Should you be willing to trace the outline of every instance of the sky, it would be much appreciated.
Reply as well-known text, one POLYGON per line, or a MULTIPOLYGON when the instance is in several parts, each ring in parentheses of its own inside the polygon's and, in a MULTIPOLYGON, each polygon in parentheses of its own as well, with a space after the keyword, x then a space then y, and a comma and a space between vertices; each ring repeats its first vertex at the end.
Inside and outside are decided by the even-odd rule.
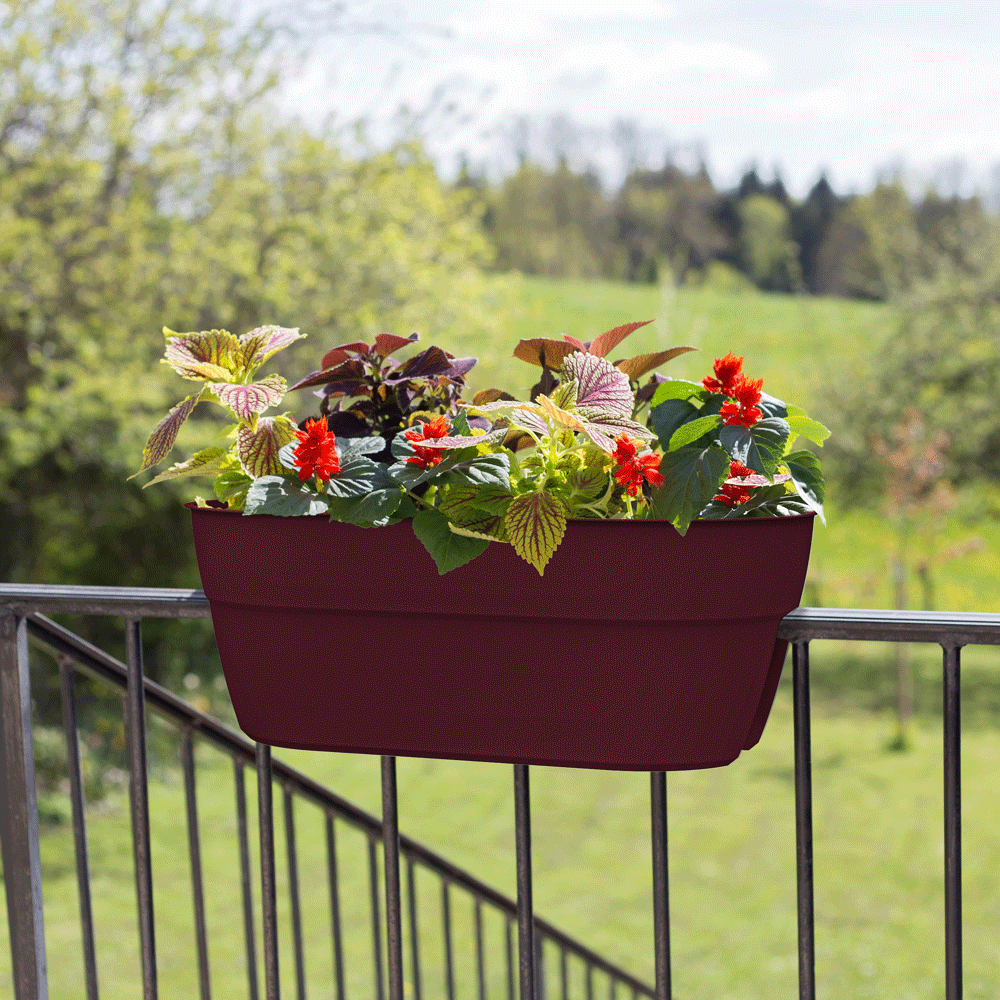
POLYGON ((379 31, 359 30, 325 39, 297 69, 284 91, 287 106, 313 122, 332 114, 339 123, 366 117, 377 139, 401 128, 394 113, 402 104, 423 114, 427 146, 445 176, 453 175, 462 157, 494 178, 513 168, 520 148, 543 160, 559 149, 577 168, 591 163, 613 188, 630 160, 660 167, 668 156, 683 167, 704 159, 717 186, 731 186, 750 165, 766 180, 778 172, 794 195, 802 196, 823 172, 840 192, 869 190, 876 177, 899 174, 910 184, 1000 195, 1000 3, 818 0, 624 0, 618 3, 565 0, 360 0, 354 25, 377 24, 379 31))

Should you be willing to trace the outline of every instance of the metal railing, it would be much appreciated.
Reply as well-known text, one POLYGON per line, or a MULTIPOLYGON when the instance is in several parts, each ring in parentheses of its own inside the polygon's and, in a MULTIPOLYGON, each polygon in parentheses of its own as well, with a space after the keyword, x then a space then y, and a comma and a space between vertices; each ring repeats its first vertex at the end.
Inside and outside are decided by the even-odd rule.
MULTIPOLYGON (((474 900, 478 998, 485 998, 483 905, 502 913, 506 933, 507 997, 515 998, 512 928, 517 921, 520 998, 547 996, 543 941, 558 949, 561 997, 568 998, 567 957, 584 962, 587 999, 592 1000, 594 971, 606 977, 611 997, 620 985, 636 995, 671 1000, 666 781, 663 771, 650 774, 656 983, 651 988, 534 915, 532 897, 529 768, 514 765, 517 901, 513 901, 398 832, 395 758, 382 757, 382 819, 376 819, 271 756, 271 748, 250 741, 143 676, 140 620, 144 617, 210 617, 202 591, 41 586, 0 584, 0 708, 2 712, 2 805, 0 819, 16 1000, 47 996, 38 824, 32 749, 28 655, 28 636, 55 654, 60 664, 88 1000, 98 997, 84 805, 73 689, 76 670, 123 690, 130 776, 130 796, 144 998, 157 997, 156 947, 153 920, 145 707, 180 726, 201 997, 208 1000, 210 985, 194 774, 193 738, 197 736, 231 755, 236 779, 248 993, 255 1000, 258 993, 244 770, 251 762, 257 771, 265 996, 276 1000, 279 991, 273 781, 282 787, 291 919, 298 997, 304 997, 304 957, 294 821, 295 797, 312 801, 325 815, 337 999, 345 997, 334 820, 346 822, 367 835, 376 998, 384 1000, 386 961, 389 1000, 403 1000, 403 912, 407 912, 414 1000, 422 1000, 420 930, 414 887, 416 865, 428 869, 441 881, 446 994, 453 1000, 450 886, 464 890, 474 900), (126 619, 125 665, 45 617, 45 613, 117 615, 126 619), (377 862, 377 842, 383 844, 386 940, 383 959, 377 862), (401 859, 408 875, 405 908, 400 870, 401 859)), ((778 635, 792 643, 798 912, 799 993, 801 1000, 815 999, 809 642, 820 639, 937 643, 943 652, 945 963, 946 1000, 959 1000, 962 994, 960 763, 960 649, 967 644, 1000 645, 1000 615, 799 608, 784 619, 778 635)))

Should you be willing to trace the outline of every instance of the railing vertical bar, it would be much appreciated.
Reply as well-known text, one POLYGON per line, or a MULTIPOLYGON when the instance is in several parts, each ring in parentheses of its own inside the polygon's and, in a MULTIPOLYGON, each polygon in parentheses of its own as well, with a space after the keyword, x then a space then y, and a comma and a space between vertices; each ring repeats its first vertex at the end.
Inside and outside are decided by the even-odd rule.
POLYGON ((535 954, 535 987, 538 1000, 544 1000, 546 995, 545 968, 543 950, 544 943, 543 936, 536 927, 534 936, 535 954))
POLYGON ((617 981, 613 975, 609 977, 609 1000, 616 1000, 617 986, 617 981))
MULTIPOLYGON (((672 978, 670 950, 668 844, 666 774, 662 771, 654 771, 650 773, 651 791, 651 821, 654 918, 654 950, 657 1000, 670 1000, 672 993, 672 978)), ((588 998, 590 988, 588 979, 588 998)))
POLYGON ((378 884, 378 869, 376 840, 370 835, 368 841, 369 867, 369 878, 372 924, 373 949, 376 995, 377 1000, 384 1000, 384 983, 382 963, 381 928, 380 906, 378 884))
POLYGON ((810 699, 808 642, 794 642, 793 648, 794 753, 795 763, 796 834, 799 988, 800 1000, 815 1000, 814 903, 810 699))
POLYGON ((98 1000, 99 995, 90 880, 89 855, 86 826, 86 806, 83 782, 75 692, 75 674, 71 661, 63 656, 59 660, 62 708, 67 750, 67 756, 81 925, 81 932, 87 1000, 98 1000))
POLYGON ((397 789, 396 778, 396 760, 394 756, 383 755, 381 759, 382 794, 382 825, 386 903, 386 919, 390 1000, 403 1000, 403 964, 402 960, 401 899, 397 789))
POLYGON ((518 932, 518 941, 521 1000, 536 1000, 535 983, 534 917, 533 913, 530 820, 530 795, 528 765, 514 764, 514 773, 518 932))
POLYGON ((23 617, 0 613, 0 804, 0 849, 2 853, 15 1000, 44 1000, 48 995, 38 822, 31 714, 30 676, 26 622, 23 617))
POLYGON ((286 784, 283 788, 283 799, 289 895, 298 1000, 305 1000, 306 990, 300 897, 294 819, 294 804, 292 788, 286 784))
POLYGON ((145 699, 140 619, 126 618, 127 689, 126 694, 126 726, 128 743, 133 850, 140 938, 144 1000, 156 1000, 158 993, 156 961, 149 817, 147 757, 145 726, 145 699))
POLYGON ((586 993, 586 1000, 593 1000, 594 993, 593 990, 593 965, 588 961, 586 967, 586 975, 585 979, 586 993))
POLYGON ((507 963, 507 992, 508 1000, 515 1000, 515 981, 513 951, 513 922, 508 916, 505 920, 506 953, 507 963))
POLYGON ((478 1000, 486 1000, 486 983, 482 917, 482 902, 477 896, 474 903, 474 912, 476 943, 476 953, 478 984, 478 1000))
POLYGON ((408 904, 413 993, 413 1000, 421 1000, 421 980, 419 950, 418 919, 417 902, 415 880, 415 865, 412 858, 408 857, 407 862, 408 888, 408 904))
POLYGON ((961 1000, 963 987, 962 947, 961 779, 960 674, 960 646, 947 644, 943 649, 943 693, 944 739, 943 755, 944 787, 945 889, 946 1000, 961 1000))
POLYGON ((197 953, 198 957, 200 994, 203 1000, 210 1000, 211 992, 205 911, 195 779, 195 765, 192 730, 187 726, 182 735, 182 761, 185 789, 189 854, 191 870, 197 953))
POLYGON ((279 1000, 280 993, 276 883, 274 836, 271 746, 257 742, 255 747, 258 793, 258 808, 262 902, 262 922, 265 974, 265 992, 267 1000, 279 1000))
POLYGON ((241 759, 233 757, 238 830, 245 947, 249 1000, 259 1000, 258 985, 251 870, 250 861, 248 823, 245 783, 244 765, 241 759))
POLYGON ((568 961, 566 947, 560 947, 560 970, 561 996, 562 1000, 568 1000, 569 994, 568 967, 568 961))
POLYGON ((452 943, 449 884, 447 879, 442 877, 441 881, 442 891, 442 915, 444 946, 446 996, 450 1000, 454 1000, 455 995, 454 982, 453 953, 452 943))
POLYGON ((326 826, 327 853, 331 906, 331 921, 334 955, 334 971, 337 991, 336 996, 337 1000, 345 1000, 344 962, 339 893, 339 888, 334 821, 333 815, 327 811, 325 818, 326 826))

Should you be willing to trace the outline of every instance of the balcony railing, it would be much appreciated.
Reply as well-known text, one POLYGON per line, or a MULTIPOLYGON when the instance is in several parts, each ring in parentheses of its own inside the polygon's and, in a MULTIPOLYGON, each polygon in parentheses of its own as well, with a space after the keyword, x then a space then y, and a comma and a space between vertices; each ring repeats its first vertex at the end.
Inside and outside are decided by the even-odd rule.
MULTIPOLYGON (((248 998, 258 1000, 259 990, 245 769, 252 764, 257 777, 264 996, 273 1000, 280 994, 273 782, 281 786, 292 940, 298 997, 305 997, 305 964, 294 803, 309 802, 324 814, 336 997, 346 997, 336 831, 343 822, 367 837, 374 997, 402 1000, 404 988, 404 914, 407 922, 409 976, 415 1000, 422 1000, 422 915, 418 912, 415 871, 425 869, 440 883, 444 991, 449 1000, 455 996, 452 892, 463 892, 472 903, 477 997, 486 997, 484 909, 501 916, 508 998, 569 997, 568 963, 582 963, 587 1000, 592 1000, 597 978, 609 992, 669 1000, 671 993, 666 780, 663 771, 650 774, 655 983, 649 986, 533 914, 529 767, 514 765, 517 898, 515 902, 398 831, 395 758, 382 757, 382 818, 371 816, 274 757, 267 746, 256 744, 144 677, 140 623, 143 617, 208 618, 209 607, 202 591, 0 584, 0 703, 2 730, 0 829, 16 1000, 48 996, 29 678, 29 639, 54 655, 59 663, 87 998, 99 997, 84 797, 75 698, 75 676, 85 674, 123 692, 143 995, 147 1000, 158 996, 150 841, 146 709, 170 721, 180 733, 200 991, 203 1000, 211 995, 195 773, 194 739, 209 743, 232 758, 235 783, 248 998), (124 664, 46 617, 58 613, 119 616, 125 619, 126 660, 124 664), (378 878, 378 844, 382 842, 383 876, 378 878), (517 961, 512 942, 517 923, 517 961), (401 864, 406 870, 405 903, 401 864)), ((818 639, 937 643, 943 652, 944 888, 944 978, 946 1000, 959 1000, 962 994, 960 762, 960 650, 964 645, 1000 645, 1000 615, 799 608, 782 622, 780 635, 792 644, 798 913, 799 996, 805 1000, 815 998, 809 642, 818 639)))

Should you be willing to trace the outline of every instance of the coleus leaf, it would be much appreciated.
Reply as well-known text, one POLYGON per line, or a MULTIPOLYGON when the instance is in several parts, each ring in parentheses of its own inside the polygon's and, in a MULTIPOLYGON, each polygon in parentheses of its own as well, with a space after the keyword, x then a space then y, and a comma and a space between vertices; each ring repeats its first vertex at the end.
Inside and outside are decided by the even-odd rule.
POLYGON ((227 449, 219 446, 213 446, 196 453, 185 461, 174 465, 145 484, 143 489, 152 484, 175 478, 199 476, 215 476, 221 471, 222 460, 227 453, 227 449))
POLYGON ((503 440, 508 431, 507 427, 495 426, 484 434, 476 435, 447 436, 418 442, 421 447, 445 449, 454 449, 472 447, 499 442, 503 440))
POLYGON ((650 502, 650 517, 672 521, 680 534, 685 534, 690 523, 697 518, 719 488, 729 470, 730 457, 717 445, 701 446, 691 445, 664 455, 658 468, 665 480, 664 484, 654 490, 650 502))
POLYGON ((618 326, 600 335, 592 340, 587 347, 589 354, 594 356, 605 357, 609 352, 634 331, 653 322, 653 320, 633 322, 618 326))
POLYGON ((788 469, 797 492, 808 508, 816 512, 825 525, 823 503, 825 496, 825 484, 818 458, 810 451, 800 450, 785 456, 783 460, 788 469))
POLYGON ((393 385, 405 382, 411 379, 426 378, 444 373, 451 367, 453 358, 439 347, 431 346, 403 363, 392 376, 385 379, 386 384, 393 385))
POLYGON ((686 346, 680 346, 657 352, 642 354, 615 362, 615 366, 632 380, 637 381, 645 375, 661 365, 684 353, 697 350, 697 348, 686 346))
POLYGON ((273 417, 262 417, 258 419, 256 428, 240 427, 237 433, 237 453, 244 471, 255 479, 264 476, 279 474, 282 470, 279 454, 281 448, 295 439, 296 424, 285 415, 273 417))
MULTIPOLYGON (((242 497, 245 503, 245 496, 254 480, 240 469, 229 469, 219 474, 212 487, 218 500, 228 502, 237 500, 242 497)), ((241 503, 236 503, 235 507, 240 507, 241 503)))
POLYGON ((436 563, 440 576, 463 565, 483 552, 489 543, 483 539, 472 538, 455 533, 450 529, 448 518, 440 511, 433 509, 425 509, 417 512, 412 519, 414 535, 419 539, 436 563))
POLYGON ((563 504, 544 489, 514 497, 508 506, 505 522, 506 532, 518 555, 536 568, 540 575, 561 541, 566 529, 566 513, 563 504))
POLYGON ((244 509, 245 515, 266 514, 281 516, 298 516, 323 514, 327 512, 328 506, 326 499, 312 492, 304 490, 299 483, 282 476, 265 476, 254 480, 248 491, 244 509))
POLYGON ((520 339, 513 352, 513 357, 520 359, 539 366, 555 369, 561 368, 566 358, 576 352, 581 352, 585 350, 584 345, 569 338, 562 341, 546 338, 520 339))
POLYGON ((634 400, 628 377, 603 358, 578 352, 567 357, 562 367, 561 376, 563 380, 572 379, 576 384, 576 409, 585 415, 608 414, 627 416, 631 414, 634 400))
POLYGON ((405 338, 390 334, 380 334, 376 336, 374 347, 376 353, 383 358, 387 357, 395 351, 401 348, 419 340, 419 335, 415 332, 405 338))
POLYGON ((584 430, 588 437, 600 448, 609 454, 615 450, 615 439, 622 434, 627 434, 634 439, 647 441, 655 439, 656 435, 644 426, 624 416, 610 415, 603 417, 583 420, 584 430))
POLYGON ((199 393, 188 397, 172 408, 165 417, 161 419, 149 436, 143 451, 143 461, 140 469, 129 480, 159 463, 169 453, 175 442, 180 428, 198 403, 204 396, 206 389, 202 389, 199 393))
POLYGON ((208 379, 222 381, 231 381, 235 374, 234 369, 240 366, 242 355, 241 343, 234 335, 224 330, 217 330, 183 333, 177 333, 164 327, 163 332, 166 339, 165 356, 161 362, 168 364, 182 377, 193 380, 208 379))
MULTIPOLYGON (((505 492, 501 507, 496 513, 486 510, 480 505, 482 490, 466 484, 448 488, 439 504, 439 508, 448 518, 452 525, 457 525, 501 541, 508 541, 504 525, 504 516, 511 497, 509 490, 505 492)), ((499 501, 500 494, 497 489, 495 502, 499 501)))
MULTIPOLYGON (((294 384, 289 391, 293 391, 303 388, 331 383, 324 392, 328 395, 337 390, 336 386, 342 383, 352 388, 355 384, 366 385, 365 381, 367 373, 364 362, 356 358, 351 358, 346 355, 342 358, 338 358, 333 365, 323 365, 321 369, 308 375, 294 384)), ((331 356, 332 352, 325 357, 324 362, 331 356)))
POLYGON ((299 332, 298 328, 285 328, 274 325, 267 325, 256 328, 238 338, 241 349, 241 362, 244 369, 251 371, 257 368, 274 355, 299 339, 303 339, 306 335, 299 332))
POLYGON ((705 434, 709 433, 721 424, 723 419, 719 414, 711 414, 706 416, 702 416, 682 424, 671 436, 667 451, 674 451, 680 448, 693 443, 705 434))
POLYGON ((250 421, 253 416, 272 406, 278 405, 284 396, 286 385, 285 379, 275 373, 260 381, 247 385, 212 382, 208 387, 216 396, 221 404, 228 407, 239 419, 250 421))
POLYGON ((584 423, 574 414, 560 407, 547 396, 543 394, 536 397, 536 402, 544 415, 552 426, 571 430, 577 432, 584 432, 585 428, 584 423))
POLYGON ((752 470, 772 478, 778 465, 782 459, 785 443, 790 432, 788 423, 784 419, 777 417, 764 417, 749 428, 739 425, 725 425, 720 432, 720 441, 723 447, 736 459, 752 470))

